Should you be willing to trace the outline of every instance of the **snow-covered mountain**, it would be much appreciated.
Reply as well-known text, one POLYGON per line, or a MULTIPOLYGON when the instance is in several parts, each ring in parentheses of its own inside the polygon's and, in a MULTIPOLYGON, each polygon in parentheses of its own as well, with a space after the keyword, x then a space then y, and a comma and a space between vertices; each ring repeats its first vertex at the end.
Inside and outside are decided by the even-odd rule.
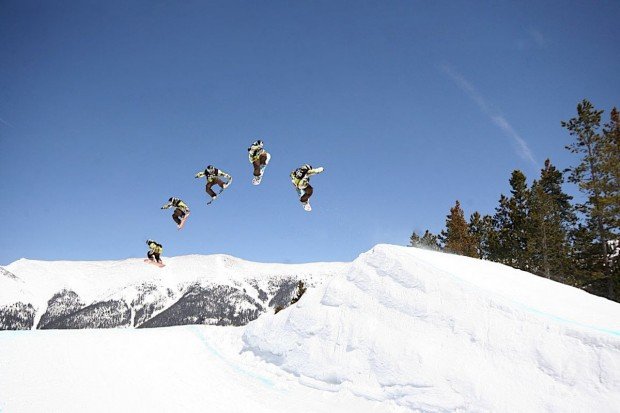
MULTIPOLYGON (((243 327, 187 325, 168 328, 55 331, 0 331, 0 411, 15 412, 40 411, 119 411, 152 412, 177 411, 264 412, 448 412, 617 412, 620 405, 620 305, 576 289, 498 264, 413 248, 379 245, 349 264, 311 264, 296 266, 250 263, 223 256, 169 258, 168 275, 154 267, 122 275, 133 279, 129 286, 114 277, 89 290, 74 271, 70 277, 76 296, 68 293, 57 298, 61 309, 107 298, 100 287, 108 288, 111 299, 127 301, 136 294, 126 292, 146 281, 157 283, 157 289, 197 282, 189 267, 222 283, 242 290, 258 283, 247 296, 258 297, 259 289, 270 295, 265 278, 294 274, 314 279, 314 284, 299 302, 276 314, 269 310, 243 327), (173 259, 186 271, 173 272, 173 259)), ((32 274, 18 267, 35 269, 31 262, 17 262, 6 268, 15 276, 11 281, 31 286, 32 274)), ((22 292, 35 299, 33 307, 39 309, 39 298, 66 286, 42 287, 43 283, 22 292)), ((55 263, 56 275, 78 263, 55 263)), ((182 308, 189 308, 207 296, 195 296, 182 308)), ((124 267, 135 265, 130 261, 118 264, 124 267)))
POLYGON ((60 261, 50 262, 21 259, 5 267, 0 274, 0 330, 13 329, 67 329, 133 327, 158 327, 189 324, 244 325, 266 311, 289 304, 300 279, 310 286, 318 285, 326 279, 342 272, 347 264, 339 263, 320 263, 293 265, 252 263, 224 255, 201 256, 193 255, 166 259, 167 267, 160 268, 144 263, 142 259, 130 259, 121 261, 81 262, 60 261))

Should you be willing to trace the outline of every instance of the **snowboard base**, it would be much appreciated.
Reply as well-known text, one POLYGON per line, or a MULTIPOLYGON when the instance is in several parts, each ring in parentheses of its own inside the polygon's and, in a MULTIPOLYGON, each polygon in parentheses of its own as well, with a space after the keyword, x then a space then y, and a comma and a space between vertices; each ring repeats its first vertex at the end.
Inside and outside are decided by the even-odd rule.
POLYGON ((211 205, 218 197, 219 199, 220 193, 221 195, 225 188, 221 188, 217 193, 215 198, 213 198, 209 201, 205 204, 207 205, 211 205))
POLYGON ((177 225, 179 231, 180 230, 181 230, 185 224, 185 223, 188 218, 190 214, 189 212, 181 219, 181 223, 177 225))
POLYGON ((146 263, 149 263, 158 267, 161 268, 165 267, 165 264, 156 262, 149 259, 144 259, 145 264, 146 263))

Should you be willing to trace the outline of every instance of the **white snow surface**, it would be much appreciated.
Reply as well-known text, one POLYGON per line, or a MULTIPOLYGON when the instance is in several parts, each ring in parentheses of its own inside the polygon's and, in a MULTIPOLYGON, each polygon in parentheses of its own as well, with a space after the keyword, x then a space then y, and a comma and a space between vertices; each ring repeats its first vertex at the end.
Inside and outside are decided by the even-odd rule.
POLYGON ((241 327, 181 326, 151 329, 69 330, 0 331, 0 413, 89 413, 130 412, 134 413, 179 412, 289 413, 292 406, 303 403, 302 412, 348 411, 377 413, 407 411, 389 403, 370 402, 346 392, 334 393, 317 390, 301 384, 295 376, 263 361, 249 353, 241 353, 241 327))
MULTIPOLYGON (((219 270, 236 258, 221 256, 178 257, 179 269, 175 272, 174 257, 163 270, 136 262, 135 271, 117 277, 131 277, 132 282, 155 277, 172 284, 195 278, 194 270, 233 280, 273 273, 275 267, 285 274, 307 271, 330 274, 292 306, 275 315, 266 314, 244 327, 186 326, 140 330, 0 331, 0 412, 97 412, 120 411, 147 412, 290 412, 494 412, 620 412, 620 305, 564 285, 495 263, 407 247, 379 245, 349 264, 327 263, 298 265, 243 263, 232 271, 219 270)), ((38 297, 58 288, 56 277, 66 280, 66 271, 75 274, 70 264, 56 263, 54 273, 47 263, 41 263, 42 275, 21 260, 5 267, 30 287, 32 279, 42 280, 27 293, 38 297)), ((95 298, 128 284, 119 280, 99 280, 90 270, 100 265, 86 262, 83 285, 76 292, 95 298)))
POLYGON ((282 277, 295 276, 309 281, 311 285, 320 283, 327 279, 343 272, 350 265, 346 263, 319 263, 297 264, 262 263, 250 262, 223 254, 193 255, 174 257, 161 257, 167 266, 160 268, 135 258, 115 261, 45 261, 21 259, 3 267, 17 277, 17 281, 7 276, 0 278, 0 305, 12 304, 18 301, 33 303, 37 311, 37 320, 46 309, 48 300, 55 294, 65 289, 74 290, 86 304, 111 299, 124 299, 129 303, 136 295, 136 290, 142 283, 147 282, 156 285, 159 291, 170 290, 170 299, 177 299, 185 292, 186 288, 197 283, 204 285, 214 284, 241 287, 253 298, 258 299, 257 287, 268 290, 268 277, 282 277))
POLYGON ((310 292, 296 305, 277 315, 265 315, 247 326, 243 337, 246 349, 298 376, 310 385, 335 391, 345 389, 368 400, 391 401, 415 411, 536 412, 620 412, 620 305, 573 288, 495 263, 412 248, 379 245, 354 261, 347 274, 336 277, 321 288, 310 292))

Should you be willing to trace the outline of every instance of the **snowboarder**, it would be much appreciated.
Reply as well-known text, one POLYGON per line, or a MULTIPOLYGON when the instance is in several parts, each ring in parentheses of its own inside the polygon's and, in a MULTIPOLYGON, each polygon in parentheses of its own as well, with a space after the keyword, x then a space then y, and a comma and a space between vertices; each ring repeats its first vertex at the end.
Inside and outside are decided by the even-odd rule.
POLYGON ((166 204, 161 207, 161 209, 168 209, 172 207, 176 207, 172 216, 172 217, 177 225, 178 229, 180 229, 183 227, 186 220, 190 214, 190 210, 188 206, 180 199, 175 197, 171 197, 166 204))
POLYGON ((163 251, 163 246, 155 241, 150 239, 145 242, 149 246, 149 250, 147 254, 148 259, 144 262, 149 262, 159 266, 163 268, 164 265, 160 257, 160 256, 163 251))
POLYGON ((321 167, 314 169, 308 164, 304 164, 304 165, 291 172, 290 176, 293 184, 297 192, 300 197, 300 201, 306 211, 311 211, 311 207, 309 203, 309 199, 313 193, 313 188, 310 186, 309 181, 310 176, 321 173, 325 170, 321 167))
POLYGON ((253 174, 254 176, 252 181, 253 185, 259 185, 262 179, 264 171, 270 160, 271 156, 263 147, 263 140, 256 140, 248 149, 248 154, 249 162, 253 164, 254 170, 253 174))
POLYGON ((195 178, 207 177, 206 192, 213 198, 206 204, 209 204, 215 200, 219 194, 231 184, 233 180, 231 176, 223 171, 219 170, 212 165, 208 165, 204 171, 198 172, 195 176, 195 178), (217 195, 211 188, 216 184, 219 185, 221 188, 217 195), (223 182, 220 177, 226 178, 228 182, 223 182))

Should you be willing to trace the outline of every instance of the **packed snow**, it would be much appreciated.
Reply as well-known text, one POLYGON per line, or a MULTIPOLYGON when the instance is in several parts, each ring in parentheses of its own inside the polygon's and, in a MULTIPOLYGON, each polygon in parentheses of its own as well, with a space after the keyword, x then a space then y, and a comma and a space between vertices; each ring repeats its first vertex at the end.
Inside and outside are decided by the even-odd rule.
MULTIPOLYGON (((277 314, 266 314, 244 327, 187 326, 141 330, 0 331, 0 412, 59 411, 149 411, 291 412, 412 412, 617 412, 620 405, 620 305, 564 285, 495 263, 412 248, 379 245, 349 264, 334 263, 329 277, 308 292, 295 304, 277 314)), ((137 268, 133 277, 165 277, 156 267, 137 268)), ((244 263, 244 270, 260 275, 257 268, 276 264, 244 263)), ((21 280, 35 276, 23 274, 15 263, 6 268, 21 280)), ((165 276, 171 284, 184 277, 169 268, 165 276)), ((93 287, 92 296, 102 293, 93 287)), ((324 270, 333 264, 323 263, 324 270)))

